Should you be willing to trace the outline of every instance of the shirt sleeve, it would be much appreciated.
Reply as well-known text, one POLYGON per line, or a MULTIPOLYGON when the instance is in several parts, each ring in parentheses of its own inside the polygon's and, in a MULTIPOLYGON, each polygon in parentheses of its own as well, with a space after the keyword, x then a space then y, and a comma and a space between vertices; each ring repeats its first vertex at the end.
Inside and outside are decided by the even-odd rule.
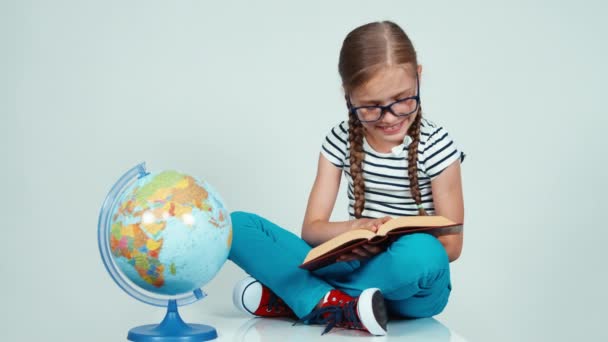
POLYGON ((424 167, 427 175, 431 180, 437 177, 444 170, 455 161, 459 159, 462 163, 464 160, 466 155, 458 148, 449 133, 442 127, 437 127, 429 136, 424 146, 421 163, 424 167))
POLYGON ((344 161, 347 153, 347 149, 348 131, 343 122, 342 123, 332 128, 332 129, 326 136, 322 144, 321 149, 321 154, 334 165, 339 168, 344 168, 344 161))

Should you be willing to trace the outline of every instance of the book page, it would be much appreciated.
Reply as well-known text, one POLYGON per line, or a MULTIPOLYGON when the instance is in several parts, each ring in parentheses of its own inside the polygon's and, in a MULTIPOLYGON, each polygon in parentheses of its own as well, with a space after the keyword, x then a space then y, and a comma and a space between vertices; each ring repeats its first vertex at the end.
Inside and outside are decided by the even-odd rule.
POLYGON ((352 241, 364 239, 369 239, 375 236, 374 233, 366 229, 355 229, 341 234, 325 242, 310 250, 307 256, 304 261, 304 263, 314 259, 352 241))
POLYGON ((455 225, 456 223, 442 216, 433 215, 431 216, 406 216, 394 218, 382 225, 379 229, 377 235, 386 235, 386 233, 394 229, 399 228, 406 228, 429 227, 440 227, 444 226, 455 225))

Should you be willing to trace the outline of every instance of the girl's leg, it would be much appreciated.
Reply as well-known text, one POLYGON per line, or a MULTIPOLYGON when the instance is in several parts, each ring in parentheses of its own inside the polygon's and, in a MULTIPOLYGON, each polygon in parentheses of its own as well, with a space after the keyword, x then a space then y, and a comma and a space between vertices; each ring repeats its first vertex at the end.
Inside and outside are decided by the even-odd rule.
POLYGON ((451 290, 451 286, 449 278, 449 269, 439 275, 429 288, 422 288, 420 292, 409 298, 401 300, 390 300, 386 301, 387 307, 392 314, 410 318, 417 318, 430 317, 441 313, 447 304, 451 290))
POLYGON ((357 295, 365 288, 376 287, 380 289, 384 295, 389 311, 394 314, 407 317, 429 317, 440 313, 447 303, 451 289, 448 256, 442 244, 433 236, 421 233, 404 236, 392 243, 386 251, 361 264, 359 268, 350 274, 337 278, 325 277, 329 283, 353 296, 357 295))
POLYGON ((333 288, 329 283, 309 272, 298 267, 304 259, 311 247, 304 241, 294 234, 257 215, 243 212, 233 212, 231 216, 233 233, 233 239, 229 259, 263 284, 267 286, 282 299, 286 302, 298 317, 302 317, 311 312, 322 297, 333 288))

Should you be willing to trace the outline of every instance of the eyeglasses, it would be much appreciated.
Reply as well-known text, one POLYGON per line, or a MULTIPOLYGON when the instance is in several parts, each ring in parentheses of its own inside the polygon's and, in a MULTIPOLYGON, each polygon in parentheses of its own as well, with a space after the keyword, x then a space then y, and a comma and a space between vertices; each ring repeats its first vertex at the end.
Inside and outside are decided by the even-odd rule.
POLYGON ((369 123, 379 121, 388 110, 394 115, 400 117, 406 117, 416 112, 420 105, 420 92, 418 76, 416 74, 417 95, 400 99, 397 100, 385 106, 379 105, 374 105, 353 107, 349 96, 347 99, 347 104, 349 111, 357 117, 362 123, 369 123))

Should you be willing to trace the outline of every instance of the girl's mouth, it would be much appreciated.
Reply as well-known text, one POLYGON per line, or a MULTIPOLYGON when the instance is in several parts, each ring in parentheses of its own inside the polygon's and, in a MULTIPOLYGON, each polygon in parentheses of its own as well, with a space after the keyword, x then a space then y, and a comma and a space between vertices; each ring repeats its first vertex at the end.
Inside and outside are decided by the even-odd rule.
POLYGON ((385 134, 389 135, 399 133, 404 124, 406 120, 403 120, 391 126, 384 126, 386 125, 380 126, 375 126, 380 130, 385 134))

